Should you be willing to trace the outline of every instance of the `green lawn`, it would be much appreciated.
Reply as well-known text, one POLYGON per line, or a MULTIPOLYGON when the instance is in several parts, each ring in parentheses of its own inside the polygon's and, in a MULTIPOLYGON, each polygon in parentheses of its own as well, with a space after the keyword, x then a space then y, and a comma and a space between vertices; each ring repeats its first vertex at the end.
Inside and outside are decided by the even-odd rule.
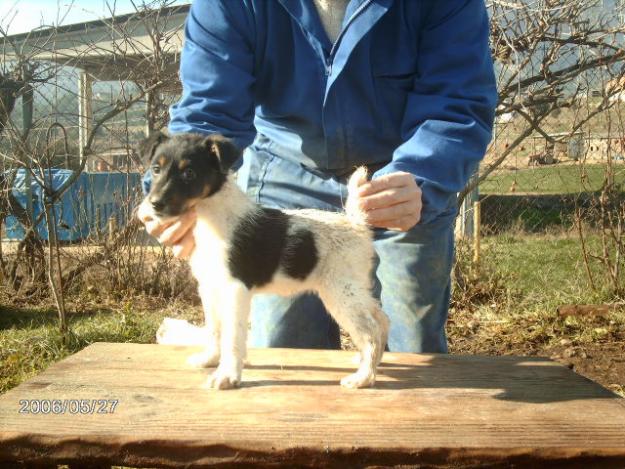
MULTIPOLYGON (((50 364, 78 351, 92 343, 101 341, 116 342, 154 343, 156 330, 165 316, 180 317, 182 313, 188 319, 198 320, 200 314, 198 308, 181 304, 161 305, 155 308, 147 307, 140 299, 136 304, 130 301, 122 301, 111 304, 107 307, 87 306, 87 312, 69 314, 70 337, 65 344, 58 331, 58 319, 56 314, 51 308, 15 307, 0 306, 0 394, 41 371, 50 364)), ((75 309, 77 305, 71 305, 70 310, 75 309)))
MULTIPOLYGON (((509 194, 514 186, 514 192, 521 193, 556 194, 566 194, 595 191, 602 187, 605 177, 606 169, 605 165, 554 165, 525 169, 503 171, 492 174, 480 185, 480 191, 485 194, 509 194)), ((614 181, 618 184, 625 185, 625 165, 617 163, 614 167, 614 181)))
MULTIPOLYGON (((459 270, 465 272, 465 288, 454 285, 453 306, 448 332, 454 353, 537 353, 564 340, 574 340, 576 344, 610 344, 620 347, 625 334, 625 312, 622 308, 609 318, 600 318, 592 325, 574 318, 564 320, 557 318, 556 309, 561 304, 615 303, 615 299, 606 288, 594 293, 588 285, 576 235, 563 230, 554 234, 505 234, 484 237, 481 266, 478 270, 470 262, 471 252, 459 245, 459 270)), ((69 305, 71 336, 64 344, 57 330, 59 320, 51 307, 16 307, 0 306, 0 394, 41 371, 50 365, 96 341, 154 343, 155 333, 163 317, 179 317, 201 322, 201 307, 181 301, 167 301, 142 298, 122 299, 94 297, 88 300, 73 298, 69 305)), ((594 261, 592 268, 596 276, 596 284, 601 288, 608 284, 601 278, 599 265, 594 261)), ((600 249, 600 238, 596 234, 587 240, 593 249, 600 249)), ((0 304, 9 305, 12 299, 0 296, 0 304)))
MULTIPOLYGON (((613 301, 605 277, 605 273, 598 261, 591 259, 589 264, 598 291, 593 291, 589 285, 579 241, 575 235, 560 234, 536 235, 506 234, 486 237, 484 243, 486 262, 499 276, 513 299, 509 307, 511 313, 518 314, 529 311, 554 312, 558 305, 570 303, 588 304, 613 301)), ((588 237, 587 242, 592 252, 596 254, 601 251, 599 235, 588 237)))

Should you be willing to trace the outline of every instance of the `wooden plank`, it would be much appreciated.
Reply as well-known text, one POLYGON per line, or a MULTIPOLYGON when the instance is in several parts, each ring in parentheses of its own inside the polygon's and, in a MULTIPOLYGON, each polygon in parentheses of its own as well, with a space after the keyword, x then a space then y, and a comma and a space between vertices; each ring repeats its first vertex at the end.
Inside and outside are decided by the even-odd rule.
POLYGON ((241 390, 217 391, 200 388, 210 371, 191 369, 184 363, 188 355, 200 349, 175 346, 97 343, 50 367, 44 372, 0 397, 0 461, 25 461, 32 463, 107 463, 134 466, 204 466, 214 464, 263 464, 276 461, 291 464, 318 465, 471 463, 477 461, 557 464, 625 465, 625 400, 551 360, 539 358, 385 354, 377 385, 374 389, 350 390, 337 386, 340 378, 353 370, 352 353, 336 351, 268 349, 250 350, 241 390), (69 406, 47 414, 19 413, 21 400, 35 402, 56 400, 61 403, 90 402, 83 415, 69 406), (117 400, 115 410, 99 414, 92 400, 117 400))

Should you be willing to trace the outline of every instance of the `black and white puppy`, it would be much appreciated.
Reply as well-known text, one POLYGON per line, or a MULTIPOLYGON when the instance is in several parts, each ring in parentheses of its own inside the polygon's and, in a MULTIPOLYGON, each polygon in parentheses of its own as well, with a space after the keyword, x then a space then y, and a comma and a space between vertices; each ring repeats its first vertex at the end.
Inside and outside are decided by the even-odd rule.
MULTIPOLYGON (((226 389, 239 386, 245 354, 251 296, 257 293, 269 293, 287 296, 302 292, 316 292, 339 325, 348 333, 359 351, 359 369, 340 381, 343 386, 358 388, 374 385, 377 367, 387 343, 388 319, 371 292, 371 272, 374 253, 371 234, 351 197, 346 204, 347 214, 310 210, 285 211, 262 207, 252 202, 238 187, 227 168, 241 156, 239 150, 223 137, 216 135, 179 134, 172 137, 158 134, 144 143, 144 150, 151 163, 152 179, 151 190, 139 207, 139 216, 143 219, 167 220, 195 207, 198 219, 194 231, 196 246, 189 262, 197 281, 205 315, 208 340, 204 351, 189 358, 189 363, 198 367, 218 366, 208 381, 208 387, 226 389)), ((366 170, 362 167, 350 179, 351 192, 361 179, 366 177, 366 170)))

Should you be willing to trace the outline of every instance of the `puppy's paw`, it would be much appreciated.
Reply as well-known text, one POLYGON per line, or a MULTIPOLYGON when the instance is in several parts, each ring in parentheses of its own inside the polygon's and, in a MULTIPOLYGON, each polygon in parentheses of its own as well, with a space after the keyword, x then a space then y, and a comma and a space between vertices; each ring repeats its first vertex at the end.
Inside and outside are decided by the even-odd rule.
POLYGON ((234 370, 218 367, 212 375, 208 379, 205 385, 207 388, 224 390, 239 387, 240 383, 241 375, 234 370))
POLYGON ((351 388, 361 388, 370 387, 374 385, 375 381, 375 375, 370 373, 368 374, 363 374, 356 372, 341 379, 340 383, 342 387, 351 388))
POLYGON ((214 366, 218 365, 220 357, 219 352, 211 351, 203 351, 192 355, 187 358, 187 364, 195 368, 205 368, 214 366))

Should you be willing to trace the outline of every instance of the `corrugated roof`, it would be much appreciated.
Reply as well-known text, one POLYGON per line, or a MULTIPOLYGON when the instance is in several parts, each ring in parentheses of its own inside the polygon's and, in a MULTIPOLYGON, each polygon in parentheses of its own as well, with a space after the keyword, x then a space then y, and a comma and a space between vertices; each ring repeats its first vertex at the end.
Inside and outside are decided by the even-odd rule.
POLYGON ((139 80, 152 78, 154 74, 152 58, 156 50, 153 33, 157 30, 159 39, 159 51, 163 56, 165 73, 175 73, 178 67, 179 56, 183 42, 183 27, 190 5, 180 5, 122 15, 104 19, 51 28, 45 28, 10 36, 0 39, 0 53, 4 61, 15 60, 18 55, 29 56, 38 61, 50 61, 85 70, 100 80, 139 80))

